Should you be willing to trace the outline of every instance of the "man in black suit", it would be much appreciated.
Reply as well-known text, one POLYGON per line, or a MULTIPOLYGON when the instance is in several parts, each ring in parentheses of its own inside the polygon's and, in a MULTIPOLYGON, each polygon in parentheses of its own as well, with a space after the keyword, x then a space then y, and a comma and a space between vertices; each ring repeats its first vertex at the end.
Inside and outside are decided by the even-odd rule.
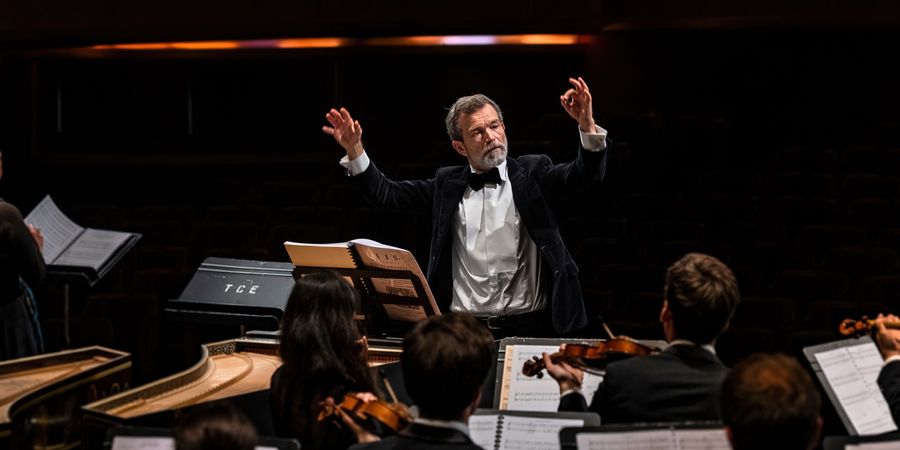
POLYGON ((716 338, 726 329, 740 299, 737 282, 731 270, 715 257, 691 252, 668 268, 660 317, 669 346, 659 354, 631 358, 609 364, 603 381, 594 395, 589 408, 580 390, 583 377, 583 372, 564 363, 555 364, 545 352, 544 360, 548 373, 559 382, 561 394, 560 411, 596 411, 605 423, 711 420, 719 419, 719 389, 728 370, 715 354, 714 346, 716 338))
POLYGON ((406 389, 419 411, 418 416, 410 426, 395 435, 378 442, 351 447, 360 450, 423 449, 466 450, 481 450, 470 438, 467 422, 481 400, 481 387, 495 359, 493 337, 479 321, 469 314, 461 313, 431 317, 417 324, 404 340, 401 363, 406 389))
POLYGON ((877 382, 890 408, 895 423, 900 423, 900 330, 885 327, 885 323, 900 323, 900 318, 892 314, 885 316, 880 313, 876 321, 878 330, 876 341, 884 359, 885 363, 878 376, 877 382))
POLYGON ((786 355, 758 353, 739 361, 726 377, 722 387, 721 402, 722 419, 729 440, 734 450, 766 449, 771 450, 810 450, 819 446, 823 424, 820 414, 821 398, 810 376, 797 360, 786 355))
POLYGON ((488 325, 497 336, 565 333, 586 326, 587 320, 576 265, 563 242, 549 200, 604 177, 606 159, 606 131, 596 125, 593 118, 591 94, 584 79, 570 79, 572 87, 559 97, 563 108, 578 123, 581 136, 581 150, 573 162, 554 165, 546 155, 530 155, 507 159, 508 140, 501 110, 494 101, 481 94, 459 98, 447 113, 446 124, 453 148, 468 160, 468 165, 440 168, 430 180, 398 181, 389 180, 369 159, 361 143, 362 128, 345 108, 329 110, 323 132, 333 136, 347 153, 341 162, 370 203, 407 210, 418 210, 432 214, 432 232, 427 277, 442 312, 472 312, 488 325))

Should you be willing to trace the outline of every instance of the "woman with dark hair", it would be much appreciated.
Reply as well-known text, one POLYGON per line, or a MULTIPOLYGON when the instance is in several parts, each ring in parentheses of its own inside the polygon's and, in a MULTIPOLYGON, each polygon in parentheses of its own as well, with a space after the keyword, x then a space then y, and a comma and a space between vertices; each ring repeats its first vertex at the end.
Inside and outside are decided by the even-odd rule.
POLYGON ((299 439, 304 449, 343 449, 357 442, 356 434, 350 427, 338 420, 318 421, 323 404, 342 401, 345 394, 352 392, 375 392, 375 382, 367 364, 366 353, 367 344, 353 320, 360 307, 357 293, 344 279, 334 272, 318 272, 303 276, 295 285, 287 304, 281 324, 280 355, 284 363, 273 375, 271 386, 273 419, 277 435, 299 439))
MULTIPOLYGON (((38 287, 45 274, 45 266, 41 252, 43 245, 43 237, 39 229, 25 223, 22 215, 16 207, 0 198, 0 361, 25 357, 43 353, 43 342, 37 315, 37 308, 32 289, 38 287)), ((3 174, 2 155, 0 152, 0 178, 3 174)))

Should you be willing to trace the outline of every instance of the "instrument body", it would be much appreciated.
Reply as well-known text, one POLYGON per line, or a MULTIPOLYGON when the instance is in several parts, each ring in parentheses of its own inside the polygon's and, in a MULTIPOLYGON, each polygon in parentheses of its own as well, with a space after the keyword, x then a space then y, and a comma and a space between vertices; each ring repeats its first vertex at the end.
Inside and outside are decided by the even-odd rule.
POLYGON ((365 427, 367 419, 372 419, 376 420, 394 432, 400 431, 412 422, 412 418, 406 406, 400 402, 392 403, 379 399, 366 402, 353 393, 348 393, 340 404, 333 406, 326 406, 317 418, 321 420, 340 420, 339 410, 343 411, 359 423, 365 427))
MULTIPOLYGON (((610 362, 635 356, 649 355, 659 350, 641 344, 630 339, 620 338, 615 338, 604 341, 600 341, 594 344, 565 344, 559 352, 550 355, 550 359, 556 364, 564 362, 574 367, 590 372, 602 369, 610 362)), ((535 356, 532 360, 524 362, 522 372, 525 376, 542 378, 545 365, 542 358, 535 356)))
MULTIPOLYGON (((868 316, 862 316, 861 320, 856 320, 847 318, 842 321, 838 328, 841 335, 846 336, 861 336, 877 330, 877 322, 868 318, 868 316)), ((887 329, 900 329, 900 322, 892 322, 887 321, 883 323, 887 329)))

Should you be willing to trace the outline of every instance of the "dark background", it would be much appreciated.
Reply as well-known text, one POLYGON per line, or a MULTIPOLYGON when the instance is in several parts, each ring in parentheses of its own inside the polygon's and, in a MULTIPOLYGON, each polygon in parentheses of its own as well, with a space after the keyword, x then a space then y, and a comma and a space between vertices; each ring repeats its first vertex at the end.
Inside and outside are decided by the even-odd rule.
MULTIPOLYGON (((893 2, 666 1, 492 2, 465 1, 439 5, 422 2, 129 2, 106 0, 75 2, 0 0, 0 139, 5 171, 0 194, 27 212, 48 192, 66 213, 83 226, 141 232, 144 238, 100 285, 73 293, 73 347, 98 343, 134 353, 139 383, 182 368, 189 362, 166 356, 179 343, 160 313, 166 300, 177 296, 201 261, 207 255, 287 262, 282 241, 336 242, 364 236, 427 255, 429 217, 367 207, 336 166, 342 150, 319 130, 329 107, 345 105, 363 125, 365 146, 380 168, 396 179, 427 177, 440 165, 463 163, 450 146, 443 128, 445 109, 459 96, 482 91, 503 106, 512 155, 542 152, 561 162, 572 158, 577 147, 576 127, 557 104, 570 75, 584 75, 593 92, 595 115, 613 141, 607 180, 602 185, 560 200, 558 210, 566 241, 579 264, 591 318, 602 314, 616 331, 642 338, 660 338, 657 316, 665 267, 688 251, 705 251, 721 258, 737 272, 745 299, 729 333, 719 341, 719 354, 728 364, 754 350, 781 350, 797 355, 803 346, 836 339, 835 328, 842 318, 897 310, 900 281, 897 253, 900 248, 900 89, 897 56, 900 52, 900 8, 893 2), (590 42, 564 46, 377 47, 357 45, 328 49, 247 49, 228 51, 138 51, 85 49, 96 44, 201 40, 529 33, 581 34, 590 42)), ((39 294, 50 350, 62 348, 61 286, 50 279, 39 294)), ((595 323, 584 335, 601 335, 595 323)))

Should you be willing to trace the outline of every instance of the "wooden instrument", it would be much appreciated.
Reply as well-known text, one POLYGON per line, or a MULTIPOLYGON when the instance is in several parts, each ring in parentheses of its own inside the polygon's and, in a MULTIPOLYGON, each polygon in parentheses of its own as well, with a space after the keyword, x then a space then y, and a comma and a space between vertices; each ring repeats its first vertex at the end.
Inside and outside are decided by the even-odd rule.
MULTIPOLYGON (((860 336, 871 332, 877 329, 877 325, 875 320, 868 319, 867 315, 862 317, 860 320, 849 319, 849 318, 843 320, 839 326, 839 332, 844 336, 860 336)), ((900 322, 884 322, 885 328, 896 329, 900 329, 900 322)))
POLYGON ((95 346, 7 361, 0 363, 0 448, 71 448, 79 445, 82 439, 80 408, 83 404, 101 399, 129 388, 131 373, 131 361, 128 353, 95 346))
POLYGON ((377 420, 395 432, 402 430, 412 422, 412 418, 406 406, 398 402, 390 403, 380 399, 365 402, 352 393, 348 393, 339 405, 325 407, 318 417, 320 421, 328 419, 340 420, 339 410, 343 411, 362 424, 368 419, 377 420))
MULTIPOLYGON (((644 345, 629 339, 621 338, 614 338, 605 341, 601 341, 594 344, 567 344, 558 352, 550 355, 551 360, 555 363, 565 362, 570 365, 592 373, 604 368, 609 362, 635 356, 647 355, 659 350, 644 345)), ((532 360, 524 362, 522 373, 529 377, 533 376, 542 377, 545 366, 543 359, 536 355, 532 360)))

